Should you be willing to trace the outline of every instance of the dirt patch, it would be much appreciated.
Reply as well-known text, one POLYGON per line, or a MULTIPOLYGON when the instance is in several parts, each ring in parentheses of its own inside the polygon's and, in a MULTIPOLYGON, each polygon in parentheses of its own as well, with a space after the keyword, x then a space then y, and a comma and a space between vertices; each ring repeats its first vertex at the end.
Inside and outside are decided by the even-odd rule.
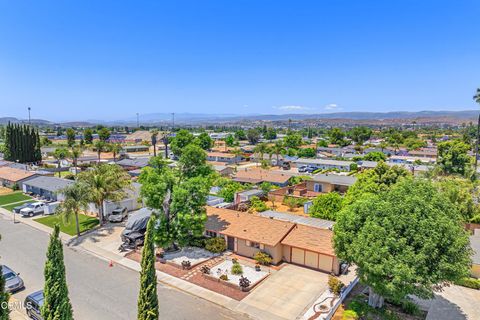
POLYGON ((3 195, 8 194, 13 192, 13 190, 9 188, 3 187, 4 186, 0 187, 0 195, 3 195))
POLYGON ((302 216, 309 216, 303 212, 303 207, 295 208, 291 212, 289 207, 281 203, 276 201, 275 204, 275 208, 273 209, 273 203, 270 201, 265 201, 266 205, 273 210, 277 211, 281 212, 285 212, 302 216))

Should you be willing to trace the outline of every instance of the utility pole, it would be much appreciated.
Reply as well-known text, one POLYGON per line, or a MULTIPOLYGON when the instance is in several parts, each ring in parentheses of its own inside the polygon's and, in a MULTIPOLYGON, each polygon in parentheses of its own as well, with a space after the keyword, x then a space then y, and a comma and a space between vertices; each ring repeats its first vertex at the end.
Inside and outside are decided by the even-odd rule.
POLYGON ((139 113, 136 113, 137 121, 137 128, 139 128, 139 113))
POLYGON ((29 125, 31 125, 31 107, 28 107, 28 113, 29 125))

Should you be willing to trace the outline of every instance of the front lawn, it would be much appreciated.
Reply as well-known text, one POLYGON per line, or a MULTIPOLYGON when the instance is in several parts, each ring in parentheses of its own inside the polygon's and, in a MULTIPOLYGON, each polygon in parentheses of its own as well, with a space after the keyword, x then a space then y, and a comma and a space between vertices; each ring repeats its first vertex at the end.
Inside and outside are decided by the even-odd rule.
POLYGON ((8 205, 9 204, 22 201, 29 200, 32 198, 28 196, 23 194, 20 190, 19 192, 16 192, 0 196, 0 206, 8 205))
POLYGON ((9 211, 12 211, 14 207, 20 206, 26 204, 36 202, 33 200, 24 200, 24 201, 16 203, 5 205, 1 207, 9 211))
MULTIPOLYGON (((76 217, 72 216, 69 222, 65 223, 61 217, 57 215, 52 215, 50 216, 42 217, 34 220, 47 226, 53 228, 54 224, 59 224, 60 228, 60 231, 72 236, 76 236, 76 229, 75 218, 76 217)), ((91 229, 100 223, 97 218, 91 217, 81 214, 79 214, 80 233, 82 233, 91 229)))

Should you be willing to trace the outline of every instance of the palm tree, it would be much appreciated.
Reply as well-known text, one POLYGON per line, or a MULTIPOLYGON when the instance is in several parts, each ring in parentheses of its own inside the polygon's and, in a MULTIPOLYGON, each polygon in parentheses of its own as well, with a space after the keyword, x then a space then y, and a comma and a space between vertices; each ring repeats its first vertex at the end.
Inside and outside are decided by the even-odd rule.
POLYGON ((282 142, 281 141, 277 141, 271 148, 271 151, 276 155, 277 165, 278 166, 280 166, 279 157, 280 154, 284 154, 286 151, 282 142))
POLYGON ((87 210, 89 204, 89 200, 88 196, 90 191, 88 186, 82 182, 77 182, 73 184, 68 186, 60 191, 63 194, 64 198, 63 202, 59 205, 56 211, 62 218, 67 224, 74 215, 76 224, 76 230, 77 236, 80 236, 79 215, 78 217, 79 212, 87 210))
POLYGON ((104 202, 108 200, 109 201, 116 202, 122 200, 126 195, 126 189, 131 187, 131 180, 129 175, 118 165, 99 164, 91 168, 92 170, 85 171, 79 174, 78 179, 79 182, 84 182, 89 188, 88 194, 91 202, 95 203, 97 209, 99 214, 100 223, 104 223, 104 202))
POLYGON ((116 162, 116 158, 119 153, 121 152, 122 148, 122 146, 118 143, 112 143, 114 144, 110 144, 108 150, 113 153, 114 162, 116 162))
POLYGON ((268 152, 268 145, 265 143, 260 143, 256 145, 253 151, 255 152, 253 153, 258 153, 260 157, 261 161, 263 161, 264 154, 268 152))
POLYGON ((153 130, 151 134, 151 143, 153 147, 154 157, 156 157, 156 150, 157 140, 158 132, 157 130, 153 130))
POLYGON ((97 151, 98 158, 98 162, 100 162, 101 158, 101 154, 106 148, 106 144, 105 142, 101 140, 96 140, 98 141, 95 141, 93 146, 96 151, 97 151))
MULTIPOLYGON (((69 151, 65 148, 58 148, 54 151, 53 156, 57 161, 57 168, 60 169, 61 163, 62 160, 66 159, 69 155, 69 151)), ((61 177, 61 173, 59 169, 58 171, 59 177, 61 177)))
MULTIPOLYGON (((474 167, 475 165, 475 170, 474 175, 478 174, 477 173, 477 169, 478 155, 479 148, 480 130, 480 114, 479 114, 477 126, 477 134, 475 148, 475 162, 474 167)), ((477 88, 476 94, 473 97, 474 101, 479 104, 480 104, 480 88, 477 88)))
POLYGON ((168 150, 169 138, 167 133, 164 133, 164 135, 162 139, 163 142, 165 147, 165 159, 168 159, 168 150))
POLYGON ((80 147, 72 147, 71 152, 70 150, 70 155, 72 159, 73 164, 75 169, 75 175, 79 174, 78 173, 77 166, 78 159, 82 153, 82 148, 80 147))

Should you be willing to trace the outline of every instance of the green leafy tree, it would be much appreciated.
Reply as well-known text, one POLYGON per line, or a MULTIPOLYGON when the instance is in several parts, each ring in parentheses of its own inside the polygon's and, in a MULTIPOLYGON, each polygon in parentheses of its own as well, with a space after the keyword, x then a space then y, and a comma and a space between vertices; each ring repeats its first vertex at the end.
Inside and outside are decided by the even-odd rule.
POLYGON ((355 142, 355 144, 359 145, 363 145, 367 140, 369 140, 372 134, 372 130, 370 128, 363 126, 357 126, 359 127, 355 127, 348 132, 348 135, 351 140, 355 142))
POLYGON ((182 154, 178 162, 182 175, 187 178, 190 178, 198 176, 202 176, 206 177, 213 172, 210 166, 206 162, 206 153, 203 149, 198 146, 194 144, 190 144, 183 149, 182 154))
POLYGON ((64 199, 56 209, 56 212, 67 224, 73 216, 75 219, 76 232, 77 236, 80 236, 79 213, 88 209, 89 201, 89 187, 85 183, 81 182, 77 182, 70 185, 60 191, 64 198, 64 199))
POLYGON ((314 199, 309 211, 310 216, 317 218, 325 219, 335 221, 338 213, 342 208, 343 199, 341 195, 336 192, 331 192, 326 194, 322 194, 318 196, 314 199))
POLYGON ((363 159, 369 161, 377 161, 375 162, 385 161, 386 159, 386 155, 382 152, 377 151, 373 151, 368 153, 363 157, 363 159))
POLYGON ((357 273, 361 281, 370 287, 369 306, 382 308, 385 297, 398 301, 412 294, 422 298, 432 298, 435 290, 450 282, 454 282, 468 275, 471 251, 468 236, 460 223, 460 216, 456 207, 429 181, 410 178, 401 180, 383 192, 374 195, 366 194, 340 211, 334 229, 334 247, 338 257, 357 266, 357 273))
POLYGON ((416 150, 427 146, 427 142, 424 140, 412 137, 411 137, 404 139, 404 145, 406 146, 407 150, 416 150))
MULTIPOLYGON (((479 115, 477 125, 477 130, 475 146, 475 152, 474 171, 475 176, 477 172, 478 154, 479 150, 480 132, 480 113, 479 115)), ((473 97, 474 101, 479 104, 480 104, 480 88, 477 88, 475 95, 473 97)))
POLYGON ((84 137, 85 144, 92 144, 93 142, 93 132, 91 128, 86 128, 83 133, 84 137))
POLYGON ((445 176, 443 177, 438 177, 434 182, 435 186, 456 206, 464 222, 468 221, 476 215, 480 214, 480 209, 478 203, 480 196, 478 189, 471 180, 453 176, 445 176))
POLYGON ((172 152, 177 156, 180 157, 182 153, 183 148, 190 144, 194 141, 194 136, 188 131, 184 129, 182 129, 177 132, 175 137, 173 139, 170 144, 172 152))
POLYGON ((269 152, 269 148, 268 144, 264 143, 258 143, 260 144, 256 145, 254 149, 253 148, 254 153, 258 154, 258 159, 261 161, 265 160, 264 159, 264 155, 269 152))
POLYGON ((250 144, 256 144, 259 142, 260 138, 260 132, 256 129, 249 129, 246 133, 246 137, 248 140, 250 144))
POLYGON ((111 134, 109 130, 107 128, 103 127, 98 131, 99 140, 105 142, 109 139, 111 134))
POLYGON ((204 150, 209 150, 213 147, 214 143, 214 142, 210 136, 205 132, 203 132, 196 138, 195 139, 196 144, 201 148, 204 150))
POLYGON ((5 129, 4 138, 5 143, 4 146, 4 159, 10 161, 24 163, 34 163, 42 160, 40 148, 41 147, 39 133, 33 127, 26 125, 14 124, 8 123, 5 129))
POLYGON ((299 148, 297 152, 297 156, 303 158, 315 158, 316 156, 316 149, 312 148, 299 148))
POLYGON ((229 134, 225 139, 225 143, 227 147, 232 147, 236 146, 237 142, 234 136, 235 135, 229 134))
POLYGON ((129 175, 118 165, 104 164, 98 164, 91 169, 80 173, 78 176, 77 180, 86 184, 89 190, 88 195, 89 200, 95 204, 99 214, 100 223, 104 223, 104 202, 108 200, 114 202, 124 199, 126 195, 126 189, 131 188, 131 180, 129 175))
POLYGON ((67 143, 68 147, 72 147, 75 143, 75 130, 74 132, 73 128, 67 128, 66 132, 67 138, 67 143))
POLYGON ((285 147, 290 148, 297 148, 303 144, 303 140, 301 135, 298 133, 291 131, 289 131, 285 137, 283 143, 285 147))
POLYGON ((277 138, 277 134, 275 129, 271 127, 267 128, 264 134, 264 138, 268 140, 275 140, 277 138))
POLYGON ((448 174, 456 174, 465 175, 469 170, 472 160, 468 153, 470 146, 461 141, 457 140, 448 141, 442 142, 437 145, 438 151, 438 156, 437 163, 441 169, 443 173, 448 174))
POLYGON ((330 143, 342 146, 346 144, 345 139, 346 135, 344 131, 339 128, 333 128, 327 132, 327 134, 329 138, 330 143))
POLYGON ((260 184, 260 188, 263 192, 265 196, 272 190, 273 190, 273 185, 270 183, 265 181, 260 184))
POLYGON ((155 217, 152 215, 148 222, 146 231, 144 244, 142 252, 140 278, 140 288, 137 305, 138 305, 138 313, 137 320, 159 320, 159 306, 157 292, 157 281, 155 265, 156 258, 154 245, 155 229, 155 217))
MULTIPOLYGON (((140 181, 142 184, 141 193, 145 200, 147 206, 155 210, 158 214, 158 225, 156 228, 155 242, 160 246, 166 249, 176 248, 187 244, 191 239, 198 238, 204 233, 204 225, 207 218, 205 208, 207 196, 209 192, 212 178, 200 176, 190 177, 179 169, 174 169, 170 168, 161 160, 152 160, 149 167, 144 168, 140 176, 140 181)), ((189 171, 194 172, 198 170, 190 167, 189 171)))
POLYGON ((71 304, 68 296, 68 292, 63 253, 63 245, 59 236, 59 226, 55 224, 52 234, 51 234, 46 256, 47 258, 45 263, 44 276, 45 280, 43 294, 44 292, 44 302, 41 308, 41 315, 44 320, 59 320, 57 319, 68 320, 73 319, 73 313, 71 304))
POLYGON ((241 184, 235 181, 228 179, 222 178, 222 182, 216 184, 221 188, 218 194, 220 197, 224 198, 225 202, 233 202, 235 193, 244 190, 244 186, 241 184))
POLYGON ((247 140, 247 136, 244 130, 240 129, 235 132, 235 138, 238 140, 247 140))
POLYGON ((344 204, 349 204, 354 202, 366 194, 375 194, 387 190, 392 185, 398 182, 402 178, 412 175, 410 172, 402 167, 396 166, 391 167, 380 161, 374 169, 364 171, 357 175, 357 180, 348 190, 344 199, 344 204))

